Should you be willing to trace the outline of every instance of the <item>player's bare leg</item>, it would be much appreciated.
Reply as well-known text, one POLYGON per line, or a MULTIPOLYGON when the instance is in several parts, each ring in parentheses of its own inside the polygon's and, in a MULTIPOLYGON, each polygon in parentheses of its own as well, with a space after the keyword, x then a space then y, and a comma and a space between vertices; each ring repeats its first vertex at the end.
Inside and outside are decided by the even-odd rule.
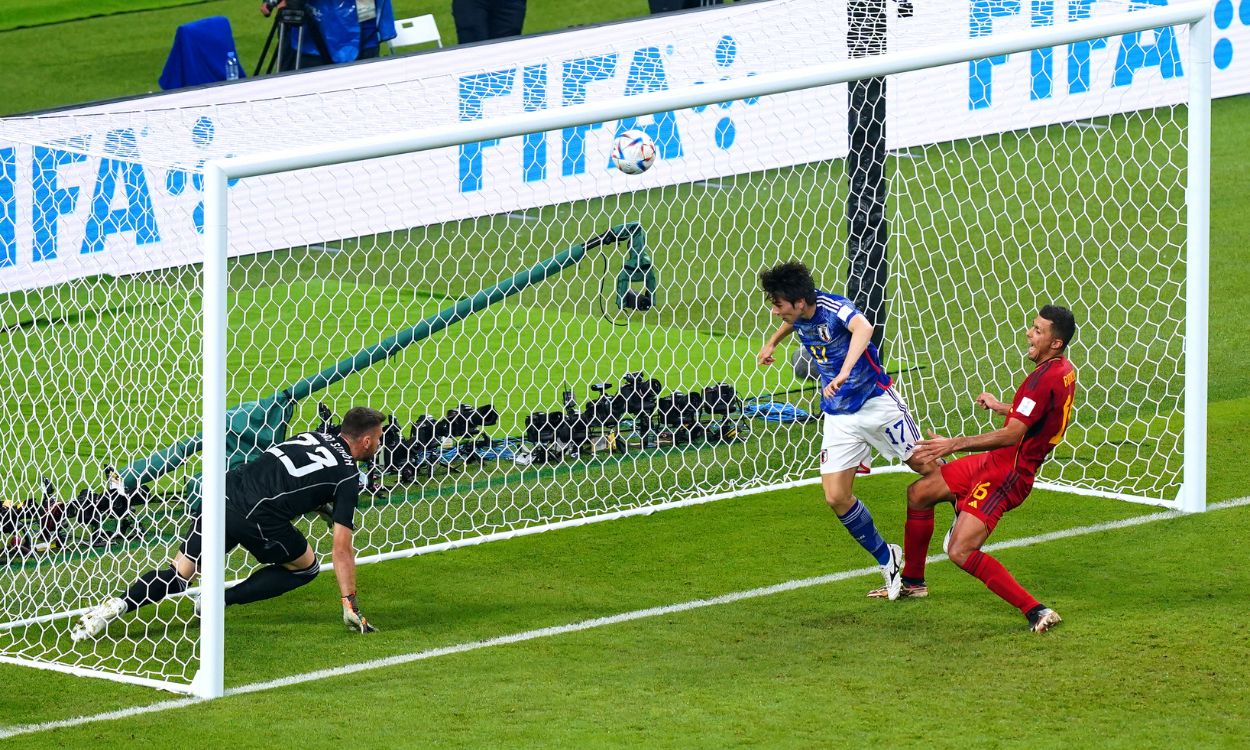
POLYGON ((315 553, 310 544, 305 550, 301 556, 289 562, 283 564, 283 567, 294 572, 305 569, 311 565, 316 559, 315 553))
POLYGON ((917 460, 908 458, 905 462, 909 468, 923 477, 927 477, 938 471, 944 461, 937 461, 921 462, 917 460))
POLYGON ((881 567, 886 595, 891 600, 898 598, 901 585, 901 573, 904 560, 902 549, 897 545, 887 544, 877 530, 868 508, 854 496, 852 489, 858 467, 852 467, 838 472, 822 474, 822 484, 826 502, 834 512, 847 530, 874 558, 881 567))
POLYGON ((1036 632, 1045 632, 1061 622, 1059 615, 1039 602, 1021 586, 999 561, 980 550, 991 531, 984 521, 968 511, 959 515, 950 538, 948 554, 952 562, 979 579, 994 593, 1021 611, 1029 621, 1030 629, 1036 632))
POLYGON ((853 483, 856 476, 856 469, 852 468, 835 473, 821 474, 822 488, 825 500, 831 509, 839 516, 845 515, 854 505, 857 501, 853 493, 853 483))
POLYGON ((175 556, 172 562, 172 566, 179 576, 190 582, 192 581, 198 572, 198 568, 197 563, 180 551, 175 556))

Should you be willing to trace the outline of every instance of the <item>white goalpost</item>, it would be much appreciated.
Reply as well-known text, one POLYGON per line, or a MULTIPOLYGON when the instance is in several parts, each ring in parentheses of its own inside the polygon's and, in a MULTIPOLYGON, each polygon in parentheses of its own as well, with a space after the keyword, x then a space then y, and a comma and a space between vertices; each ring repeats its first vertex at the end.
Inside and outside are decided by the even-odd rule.
MULTIPOLYGON (((214 697, 225 692, 225 588, 255 562, 225 548, 225 471, 299 431, 328 428, 351 405, 369 405, 396 416, 377 464, 364 468, 357 540, 360 562, 380 561, 815 482, 816 424, 799 419, 764 420, 770 404, 817 412, 810 387, 785 368, 755 368, 753 356, 771 324, 755 284, 758 270, 790 257, 806 261, 829 291, 845 292, 848 194, 846 83, 882 80, 888 270, 881 278, 885 362, 925 430, 979 433, 989 422, 968 405, 981 387, 1010 392, 1024 376, 1020 329, 1042 303, 1067 303, 1079 314, 1074 356, 1082 402, 1037 487, 1196 512, 1205 510, 1211 39, 1209 2, 1120 7, 1099 15, 1079 1, 1043 24, 1009 3, 971 4, 968 39, 947 40, 938 29, 911 45, 894 16, 879 53, 861 58, 804 48, 821 32, 785 13, 791 2, 733 5, 734 17, 698 13, 665 44, 654 19, 615 27, 619 44, 604 51, 588 42, 564 58, 518 46, 515 61, 460 74, 280 98, 0 119, 0 333, 14 343, 0 361, 5 419, 28 424, 0 443, 0 461, 25 468, 0 476, 5 499, 43 487, 44 499, 9 503, 0 573, 0 661, 214 697), (194 514, 204 519, 199 611, 179 596, 113 624, 101 640, 73 645, 67 634, 72 619, 146 570, 165 565, 194 514), (605 144, 627 126, 648 129, 662 155, 640 178, 610 171, 605 144), (309 145, 259 148, 230 118, 257 127, 279 121, 325 124, 309 145), (670 72, 694 38, 707 40, 690 81, 670 72), (460 97, 451 116, 422 106, 442 85, 460 97), (621 77, 625 94, 594 95, 621 77)), ((325 528, 310 518, 300 526, 328 562, 325 528)))

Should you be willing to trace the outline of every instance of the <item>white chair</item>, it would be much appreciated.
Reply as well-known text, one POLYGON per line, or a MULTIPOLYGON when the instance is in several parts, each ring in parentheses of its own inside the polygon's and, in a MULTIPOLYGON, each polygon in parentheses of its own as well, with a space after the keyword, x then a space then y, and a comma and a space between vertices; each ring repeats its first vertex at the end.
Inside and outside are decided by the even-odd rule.
POLYGON ((396 48, 424 44, 432 41, 440 48, 442 47, 441 38, 433 14, 429 14, 400 20, 395 23, 397 35, 388 42, 391 54, 395 53, 396 48))

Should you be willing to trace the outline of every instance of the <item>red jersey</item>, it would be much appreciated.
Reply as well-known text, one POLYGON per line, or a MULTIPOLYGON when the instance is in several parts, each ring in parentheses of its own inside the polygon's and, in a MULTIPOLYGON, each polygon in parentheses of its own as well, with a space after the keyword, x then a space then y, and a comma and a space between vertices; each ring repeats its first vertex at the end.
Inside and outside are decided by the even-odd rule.
POLYGON ((1016 419, 1024 423, 1028 429, 1023 437, 1016 445, 995 449, 988 454, 989 460, 1032 478, 1053 448, 1061 441, 1068 426, 1075 395, 1076 371, 1068 359, 1060 356, 1048 360, 1037 366, 1016 392, 1007 420, 1016 419))

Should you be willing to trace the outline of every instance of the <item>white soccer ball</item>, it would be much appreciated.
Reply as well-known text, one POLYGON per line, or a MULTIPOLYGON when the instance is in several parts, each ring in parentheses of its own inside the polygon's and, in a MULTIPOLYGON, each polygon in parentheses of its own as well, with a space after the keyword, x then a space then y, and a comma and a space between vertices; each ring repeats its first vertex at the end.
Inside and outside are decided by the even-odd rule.
POLYGON ((617 168, 623 173, 631 175, 641 174, 650 168, 656 160, 657 153, 654 142, 643 130, 632 129, 624 132, 616 138, 612 152, 612 159, 617 168))

